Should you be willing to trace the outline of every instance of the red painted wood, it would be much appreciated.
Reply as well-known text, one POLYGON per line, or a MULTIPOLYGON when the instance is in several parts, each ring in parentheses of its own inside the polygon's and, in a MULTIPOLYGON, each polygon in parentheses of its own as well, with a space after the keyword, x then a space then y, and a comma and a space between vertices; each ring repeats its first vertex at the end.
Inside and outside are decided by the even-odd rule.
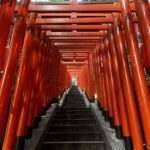
POLYGON ((41 25, 42 23, 42 25, 57 24, 71 24, 84 23, 88 24, 93 23, 112 23, 113 20, 111 16, 109 17, 96 17, 88 18, 90 17, 86 18, 55 18, 37 19, 36 22, 37 25, 41 25))
POLYGON ((10 30, 12 23, 14 13, 13 15, 13 13, 15 9, 16 3, 14 0, 11 5, 9 1, 6 1, 6 3, 3 3, 1 7, 0 18, 0 59, 1 57, 0 62, 0 71, 3 71, 4 63, 6 55, 6 46, 8 41, 7 41, 9 36, 10 30))
MULTIPOLYGON (((5 136, 3 147, 3 149, 10 149, 13 147, 14 147, 16 137, 16 133, 18 125, 19 118, 21 110, 20 108, 22 107, 23 101, 23 90, 24 92, 27 86, 27 82, 24 82, 24 81, 29 79, 29 64, 28 64, 30 56, 29 58, 29 56, 31 53, 33 41, 33 35, 32 35, 30 30, 28 31, 26 31, 25 38, 23 46, 22 54, 21 59, 20 66, 19 64, 18 76, 14 93, 12 101, 10 108, 10 111, 7 124, 5 136)), ((29 26, 32 26, 34 21, 35 21, 36 17, 36 15, 34 14, 32 14, 30 19, 29 22, 29 26)))
MULTIPOLYGON (((96 4, 88 5, 90 4, 74 5, 66 5, 68 4, 62 5, 64 4, 60 5, 38 5, 30 4, 29 9, 29 11, 40 12, 63 12, 61 11, 70 12, 92 12, 90 11, 95 12, 116 12, 120 11, 120 8, 118 3, 114 3, 116 4, 96 4), (52 6, 54 7, 51 7, 52 6)), ((19 7, 16 7, 16 11, 18 8, 19 7)), ((133 10, 135 10, 134 8, 133 6, 133 10)))
POLYGON ((15 22, 11 41, 8 55, 4 67, 4 72, 1 79, 0 88, 0 106, 1 104, 0 111, 0 116, 1 120, 0 129, 0 138, 2 137, 2 133, 4 128, 6 117, 8 109, 11 92, 12 87, 15 74, 16 68, 17 68, 18 60, 21 48, 23 43, 26 24, 27 10, 28 4, 27 2, 24 6, 24 1, 22 1, 17 16, 18 16, 18 20, 15 22), (22 17, 19 15, 22 14, 22 17), (24 19, 21 18, 24 17, 24 19))
POLYGON ((134 80, 134 84, 136 92, 138 103, 139 109, 141 114, 141 118, 143 123, 143 128, 145 136, 145 139, 148 146, 150 145, 150 131, 146 129, 150 128, 150 108, 149 110, 150 105, 149 98, 150 100, 149 89, 146 80, 143 67, 142 64, 142 62, 139 50, 134 27, 134 24, 131 18, 131 11, 129 5, 129 3, 130 2, 121 0, 120 3, 122 10, 122 18, 124 27, 126 42, 127 40, 128 50, 130 55, 131 61, 131 66, 134 80))
POLYGON ((61 39, 66 40, 71 40, 69 39, 76 40, 100 40, 103 38, 98 36, 92 37, 87 36, 79 37, 81 36, 76 37, 72 37, 66 36, 68 37, 59 36, 61 37, 49 37, 49 39, 54 40, 63 40, 61 39))
POLYGON ((58 36, 62 37, 60 36, 67 37, 72 36, 70 37, 74 36, 72 37, 78 37, 78 36, 82 37, 87 36, 103 36, 104 34, 104 32, 103 31, 95 32, 53 32, 47 31, 47 34, 45 34, 49 37, 60 37, 58 36))
POLYGON ((130 70, 128 64, 127 56, 125 54, 125 46, 122 31, 119 29, 120 23, 118 19, 119 18, 115 18, 113 27, 114 26, 113 30, 112 30, 110 25, 109 35, 110 37, 111 35, 114 40, 114 41, 116 44, 116 50, 120 66, 121 78, 122 86, 123 86, 126 103, 126 106, 129 120, 129 124, 131 129, 131 133, 133 144, 137 149, 138 146, 138 149, 143 149, 143 144, 142 146, 143 141, 142 136, 140 131, 141 131, 138 114, 137 111, 136 104, 136 100, 134 95, 134 91, 132 83, 132 80, 130 74, 130 70), (114 37, 112 34, 114 30, 114 37), (138 131, 140 132, 135 132, 138 131), (135 138, 136 137, 138 138, 135 138))
POLYGON ((91 13, 87 13, 81 12, 83 13, 77 12, 66 12, 68 13, 64 12, 66 13, 56 12, 54 13, 38 13, 38 17, 71 17, 71 16, 73 13, 77 15, 77 17, 104 17, 110 15, 110 13, 101 13, 95 12, 91 13))
POLYGON ((148 3, 148 1, 145 1, 135 0, 135 4, 136 10, 138 16, 140 28, 142 33, 144 46, 145 46, 145 53, 147 58, 144 59, 146 59, 145 61, 147 62, 146 67, 147 65, 149 70, 150 68, 150 53, 149 49, 150 35, 150 9, 148 3))

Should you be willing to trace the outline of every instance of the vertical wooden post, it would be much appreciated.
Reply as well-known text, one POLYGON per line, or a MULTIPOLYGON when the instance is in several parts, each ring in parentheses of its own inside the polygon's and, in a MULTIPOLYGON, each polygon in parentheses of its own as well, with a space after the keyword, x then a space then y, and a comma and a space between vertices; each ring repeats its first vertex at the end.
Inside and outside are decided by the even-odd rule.
POLYGON ((106 71, 106 67, 105 64, 106 66, 105 52, 104 42, 100 43, 102 44, 101 49, 101 68, 102 66, 101 70, 103 70, 102 73, 102 79, 104 91, 103 94, 104 98, 103 96, 104 104, 104 115, 106 120, 108 121, 108 97, 109 99, 108 95, 109 97, 107 89, 108 88, 107 79, 106 71))
POLYGON ((150 130, 148 130, 150 127, 150 98, 148 86, 146 80, 144 73, 144 69, 143 68, 139 50, 135 32, 134 27, 133 21, 132 20, 131 13, 128 0, 124 1, 125 0, 120 0, 120 2, 122 13, 122 18, 124 27, 125 35, 127 43, 129 53, 131 61, 131 67, 133 75, 136 92, 137 97, 140 111, 142 121, 143 125, 143 128, 147 146, 148 150, 150 147, 150 130))
POLYGON ((0 71, 4 72, 3 71, 3 66, 6 55, 6 47, 8 38, 10 31, 10 27, 11 27, 14 14, 14 10, 16 5, 16 1, 5 1, 7 2, 2 2, 1 6, 0 17, 0 59, 1 57, 0 62, 0 71))
POLYGON ((127 112, 128 112, 129 123, 130 125, 132 138, 134 149, 143 149, 143 144, 141 130, 138 115, 136 105, 135 97, 130 74, 127 57, 126 54, 127 53, 125 49, 124 41, 122 32, 120 26, 121 28, 121 24, 119 23, 118 22, 117 18, 115 18, 113 26, 114 26, 114 29, 112 31, 111 27, 112 29, 111 25, 109 31, 110 37, 111 35, 114 40, 113 40, 116 44, 116 49, 118 56, 118 58, 120 66, 120 71, 122 84, 123 86, 126 103, 127 112), (114 32, 114 36, 113 34, 114 32))
POLYGON ((146 1, 136 0, 134 1, 135 5, 136 11, 138 17, 138 21, 142 32, 143 37, 144 41, 143 39, 144 42, 146 53, 148 63, 149 69, 150 67, 150 52, 149 48, 150 38, 150 9, 148 3, 150 2, 146 1))
MULTIPOLYGON (((99 87, 99 85, 98 82, 99 84, 98 79, 99 81, 98 76, 98 74, 97 70, 98 72, 97 68, 97 64, 98 66, 96 59, 97 55, 96 57, 97 49, 96 47, 96 49, 92 51, 92 63, 94 74, 94 78, 95 82, 94 80, 96 89, 95 91, 97 95, 98 93, 99 89, 98 91, 99 87)), ((95 93, 94 92, 94 94, 95 94, 95 93)), ((94 95, 93 94, 93 96, 94 96, 94 95)))
POLYGON ((41 101, 42 99, 42 95, 43 97, 41 90, 42 92, 42 79, 41 81, 42 73, 42 67, 43 49, 44 39, 45 33, 42 33, 41 35, 41 39, 39 40, 41 40, 37 49, 37 52, 35 48, 33 53, 32 51, 32 53, 34 58, 34 61, 32 58, 31 60, 31 64, 35 64, 35 59, 36 61, 37 59, 37 63, 34 69, 34 66, 35 65, 32 65, 32 70, 33 68, 35 72, 34 74, 33 87, 31 94, 31 99, 29 109, 29 115, 27 123, 27 138, 31 138, 32 134, 32 130, 33 130, 35 123, 34 125, 37 116, 41 113, 42 113, 42 108, 41 110, 42 105, 41 101), (39 53, 36 55, 35 55, 35 53, 39 53), (36 57, 34 56, 38 56, 36 57))
POLYGON ((30 49, 31 51, 30 55, 27 57, 29 57, 29 61, 28 61, 30 76, 28 78, 28 84, 25 89, 23 100, 23 104, 20 115, 19 120, 17 131, 17 135, 16 146, 15 145, 16 150, 23 149, 24 147, 26 132, 27 126, 27 122, 29 114, 29 107, 32 99, 31 96, 34 89, 34 92, 38 93, 37 88, 34 88, 35 72, 35 66, 39 65, 38 64, 38 57, 36 57, 38 53, 39 41, 39 35, 38 31, 34 31, 34 40, 32 44, 34 46, 30 47, 33 49, 30 49))
MULTIPOLYGON (((9 149, 13 148, 15 141, 16 133, 18 125, 19 116, 21 111, 20 106, 22 109, 23 97, 23 92, 25 91, 27 84, 26 80, 30 79, 29 78, 29 71, 30 69, 28 64, 32 48, 33 44, 33 34, 31 33, 32 29, 31 29, 36 19, 36 14, 32 13, 34 14, 31 14, 29 22, 29 26, 27 26, 27 31, 26 31, 24 43, 22 52, 21 61, 19 67, 16 85, 14 92, 14 93, 11 106, 10 105, 10 109, 7 126, 6 128, 6 132, 4 140, 3 149, 9 149)), ((20 140, 19 138, 18 140, 20 140)))
POLYGON ((104 43, 104 55, 103 53, 104 59, 103 57, 104 64, 105 78, 105 84, 107 85, 106 89, 107 93, 108 110, 109 116, 109 120, 111 124, 111 126, 114 126, 113 121, 113 114, 112 107, 111 94, 111 90, 110 81, 109 83, 110 77, 109 79, 110 75, 109 64, 108 65, 109 61, 108 55, 109 51, 108 42, 107 31, 105 32, 104 43))
POLYGON ((12 87, 14 79, 15 73, 17 66, 19 56, 21 48, 22 48, 24 38, 26 22, 27 14, 27 10, 29 2, 28 0, 23 0, 20 5, 20 10, 19 8, 15 24, 10 45, 10 48, 7 60, 5 63, 4 68, 4 73, 3 71, 0 87, 0 116, 1 120, 0 127, 0 138, 2 138, 2 133, 4 129, 4 125, 6 120, 6 116, 8 109, 11 92, 12 87))
POLYGON ((127 149, 130 149, 131 147, 131 143, 129 143, 130 141, 130 131, 128 121, 127 112, 125 103, 125 99, 123 90, 121 82, 120 72, 119 67, 118 56, 117 58, 116 48, 114 44, 113 37, 109 35, 109 39, 110 49, 111 59, 112 57, 112 62, 114 73, 116 87, 116 91, 118 91, 117 97, 119 105, 120 113, 121 121, 122 125, 123 135, 125 137, 125 141, 127 142, 126 146, 128 146, 127 149))
MULTIPOLYGON (((114 90, 116 89, 115 80, 113 69, 111 58, 112 60, 112 58, 110 54, 110 50, 111 46, 110 43, 107 42, 106 45, 107 43, 107 51, 106 56, 107 54, 108 71, 110 86, 110 90, 111 88, 110 92, 112 104, 111 104, 113 108, 112 107, 113 114, 113 118, 111 119, 114 119, 115 126, 116 132, 117 137, 120 138, 122 137, 121 130, 121 123, 119 111, 117 100, 117 94, 115 93, 118 93, 114 90)), ((105 36, 107 36, 106 34, 105 36)))
POLYGON ((102 111, 104 108, 104 98, 105 100, 104 96, 105 98, 104 94, 103 81, 103 66, 102 57, 101 48, 102 44, 100 42, 98 45, 99 52, 98 53, 99 67, 100 81, 99 85, 100 83, 100 92, 99 90, 100 96, 100 102, 99 106, 102 111))
POLYGON ((100 70, 100 59, 99 55, 100 55, 99 45, 97 45, 97 51, 96 56, 97 62, 97 66, 98 80, 98 84, 97 82, 98 86, 98 99, 99 97, 98 105, 100 106, 100 110, 101 108, 100 102, 102 98, 101 95, 101 83, 100 70))

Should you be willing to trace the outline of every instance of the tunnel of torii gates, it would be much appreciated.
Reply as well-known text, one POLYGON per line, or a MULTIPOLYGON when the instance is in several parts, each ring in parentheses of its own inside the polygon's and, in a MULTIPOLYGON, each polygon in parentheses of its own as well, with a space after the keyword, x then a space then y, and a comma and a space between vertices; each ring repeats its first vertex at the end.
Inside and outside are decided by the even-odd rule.
POLYGON ((148 80, 150 68, 150 3, 146 0, 137 0, 131 1, 127 0, 111 1, 102 1, 101 3, 93 4, 88 3, 80 4, 76 0, 72 0, 69 4, 48 4, 30 3, 30 0, 22 0, 18 3, 14 0, 0 0, 0 68, 1 72, 0 81, 0 141, 2 150, 13 150, 17 138, 26 136, 26 130, 34 124, 35 120, 39 118, 41 114, 54 100, 58 100, 65 89, 70 86, 72 77, 77 77, 79 86, 85 91, 91 101, 96 97, 98 101, 100 109, 104 111, 106 116, 113 122, 116 129, 116 134, 121 131, 124 138, 131 138, 133 146, 135 150, 139 150, 150 149, 150 100, 148 80))

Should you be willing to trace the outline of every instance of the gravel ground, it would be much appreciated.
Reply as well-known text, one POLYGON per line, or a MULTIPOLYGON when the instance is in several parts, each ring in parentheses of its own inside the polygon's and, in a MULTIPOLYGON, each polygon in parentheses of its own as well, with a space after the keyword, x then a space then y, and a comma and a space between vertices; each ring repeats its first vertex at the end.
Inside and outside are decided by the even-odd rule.
MULTIPOLYGON (((115 131, 114 129, 110 128, 110 126, 109 122, 105 121, 105 120, 97 104, 97 102, 93 103, 92 104, 91 102, 91 106, 94 112, 98 119, 99 123, 100 124, 102 129, 104 130, 104 134, 105 134, 108 141, 112 149, 113 150, 125 150, 124 140, 123 142, 123 140, 119 140, 116 136, 115 131)), ((89 106, 90 104, 84 92, 79 88, 80 93, 83 95, 86 105, 87 106, 89 106)))
POLYGON ((113 150, 125 150, 124 141, 122 140, 117 139, 115 132, 115 130, 111 128, 110 129, 110 125, 108 121, 107 123, 104 119, 104 117, 103 117, 101 112, 98 107, 96 103, 92 103, 91 105, 95 113, 98 118, 99 123, 100 121, 101 126, 104 131, 105 134, 113 150))
POLYGON ((43 134, 43 133, 47 127, 47 125, 52 115, 52 113, 55 109, 56 108, 56 104, 53 104, 47 111, 45 116, 42 116, 42 119, 39 125, 39 128, 33 130, 32 134, 32 138, 26 140, 25 142, 25 146, 24 150, 36 150, 38 144, 43 134))

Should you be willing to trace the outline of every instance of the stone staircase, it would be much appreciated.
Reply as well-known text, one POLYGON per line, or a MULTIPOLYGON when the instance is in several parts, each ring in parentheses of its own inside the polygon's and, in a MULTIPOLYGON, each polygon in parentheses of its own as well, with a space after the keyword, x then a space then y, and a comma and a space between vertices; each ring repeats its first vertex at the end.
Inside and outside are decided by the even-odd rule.
POLYGON ((97 123, 96 119, 91 109, 86 107, 83 97, 76 86, 73 86, 70 91, 68 95, 66 97, 63 106, 57 108, 53 119, 44 137, 42 144, 41 150, 109 150, 107 146, 107 142, 104 139, 104 134, 103 132, 97 123))

